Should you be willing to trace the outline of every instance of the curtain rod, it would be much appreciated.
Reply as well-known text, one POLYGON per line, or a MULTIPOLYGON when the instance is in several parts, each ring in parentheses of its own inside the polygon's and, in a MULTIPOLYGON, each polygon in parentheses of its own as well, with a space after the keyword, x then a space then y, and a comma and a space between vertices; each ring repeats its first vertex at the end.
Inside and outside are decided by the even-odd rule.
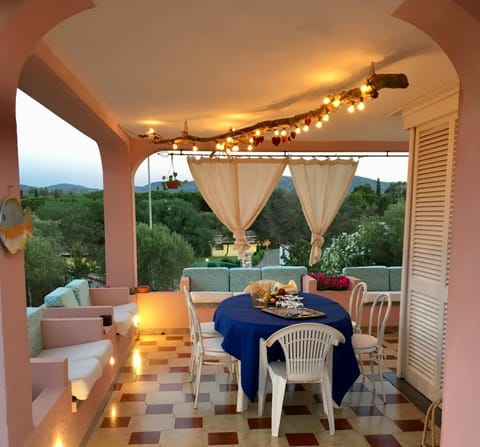
MULTIPOLYGON (((227 158, 231 157, 236 158, 298 158, 306 157, 313 158, 365 158, 386 157, 393 158, 397 157, 401 158, 408 157, 408 152, 401 153, 384 151, 380 153, 338 153, 334 152, 328 153, 294 153, 290 152, 274 153, 262 153, 258 152, 252 153, 246 153, 242 152, 226 154, 215 153, 214 157, 221 158, 227 158)), ((178 150, 170 152, 169 151, 161 152, 157 152, 158 155, 163 157, 180 156, 188 156, 211 157, 212 151, 196 151, 178 150)))

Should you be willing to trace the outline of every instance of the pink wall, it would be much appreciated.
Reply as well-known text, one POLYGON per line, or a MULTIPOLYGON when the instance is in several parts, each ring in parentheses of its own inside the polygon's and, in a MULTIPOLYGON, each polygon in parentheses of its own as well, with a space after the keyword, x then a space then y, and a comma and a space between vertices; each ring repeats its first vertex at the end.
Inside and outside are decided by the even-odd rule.
POLYGON ((459 122, 457 144, 455 189, 453 211, 450 269, 445 367, 444 374, 442 446, 478 446, 478 403, 480 399, 480 388, 478 381, 480 374, 480 354, 478 346, 478 316, 480 312, 480 301, 476 293, 472 292, 472 278, 477 278, 480 270, 478 253, 480 245, 480 208, 472 203, 472 199, 480 189, 480 109, 480 62, 479 57, 480 29, 480 3, 468 2, 469 12, 460 6, 463 2, 444 0, 405 0, 395 15, 425 31, 440 45, 453 62, 460 79, 459 122))

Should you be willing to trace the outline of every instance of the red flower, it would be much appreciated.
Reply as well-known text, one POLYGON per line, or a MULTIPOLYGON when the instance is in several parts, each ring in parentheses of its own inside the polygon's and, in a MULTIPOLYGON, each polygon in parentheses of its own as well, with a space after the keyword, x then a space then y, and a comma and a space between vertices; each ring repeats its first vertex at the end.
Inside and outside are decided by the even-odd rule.
POLYGON ((331 276, 326 276, 321 272, 316 273, 310 272, 307 274, 317 280, 317 290, 344 290, 348 289, 349 283, 349 279, 345 275, 331 276))

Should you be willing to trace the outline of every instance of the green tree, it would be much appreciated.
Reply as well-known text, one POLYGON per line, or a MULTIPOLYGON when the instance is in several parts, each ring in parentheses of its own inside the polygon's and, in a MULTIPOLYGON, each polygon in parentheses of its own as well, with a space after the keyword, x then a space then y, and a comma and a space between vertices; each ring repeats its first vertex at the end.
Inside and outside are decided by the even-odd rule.
POLYGON ((192 248, 181 236, 176 233, 171 231, 166 225, 154 224, 151 230, 147 224, 141 223, 137 225, 137 252, 138 278, 139 284, 147 284, 151 286, 153 290, 163 290, 177 288, 184 266, 189 265, 194 261, 194 252, 192 248))

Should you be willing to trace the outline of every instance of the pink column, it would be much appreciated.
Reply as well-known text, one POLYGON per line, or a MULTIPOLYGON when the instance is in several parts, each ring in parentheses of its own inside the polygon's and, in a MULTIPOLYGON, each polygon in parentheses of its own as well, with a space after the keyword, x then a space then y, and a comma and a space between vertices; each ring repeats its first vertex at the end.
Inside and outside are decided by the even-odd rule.
MULTIPOLYGON (((9 196, 19 197, 19 182, 16 125, 15 106, 16 90, 21 70, 25 61, 40 38, 54 26, 66 18, 93 6, 90 0, 74 0, 67 2, 60 0, 26 0, 5 2, 0 7, 0 201, 9 196)), ((32 396, 25 308, 26 302, 23 254, 19 252, 13 255, 0 246, 0 442, 2 446, 22 446, 32 431, 32 396)))
POLYGON ((480 7, 469 2, 469 10, 460 6, 461 1, 441 0, 405 0, 395 15, 413 24, 427 33, 442 47, 456 68, 460 81, 459 117, 453 211, 446 342, 446 357, 444 375, 442 436, 441 446, 478 446, 478 403, 480 399, 480 388, 478 381, 480 374, 480 360, 478 320, 480 313, 480 302, 475 286, 480 270, 480 210, 476 203, 476 194, 480 189, 480 108, 480 63, 479 59, 480 39, 480 7))

